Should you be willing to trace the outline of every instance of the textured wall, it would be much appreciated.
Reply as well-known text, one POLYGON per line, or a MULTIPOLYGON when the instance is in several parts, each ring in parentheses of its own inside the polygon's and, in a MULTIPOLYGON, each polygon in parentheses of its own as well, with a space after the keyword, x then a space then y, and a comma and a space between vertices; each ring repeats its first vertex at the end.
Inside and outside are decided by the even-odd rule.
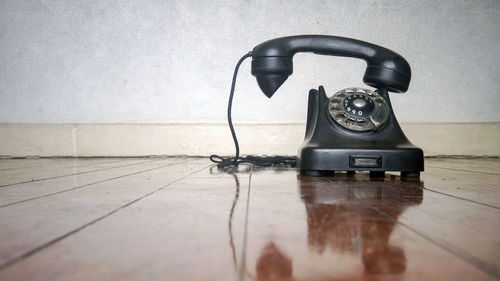
MULTIPOLYGON (((477 122, 500 121, 500 112, 497 108, 500 101, 500 55, 500 1, 460 1, 454 0, 376 1, 360 0, 338 1, 276 1, 264 0, 204 1, 187 0, 175 1, 103 1, 0 0, 0 123, 149 122, 225 122, 225 110, 233 67, 239 57, 261 42, 275 37, 299 34, 329 34, 357 38, 387 47, 403 55, 412 65, 413 77, 409 92, 403 95, 392 94, 394 106, 400 121, 419 122, 477 122)), ((249 60, 242 67, 236 92, 234 113, 236 122, 272 122, 305 121, 307 89, 323 84, 330 94, 344 87, 363 85, 361 80, 365 63, 359 60, 299 54, 295 58, 295 72, 270 101, 261 93, 250 73, 249 60)))

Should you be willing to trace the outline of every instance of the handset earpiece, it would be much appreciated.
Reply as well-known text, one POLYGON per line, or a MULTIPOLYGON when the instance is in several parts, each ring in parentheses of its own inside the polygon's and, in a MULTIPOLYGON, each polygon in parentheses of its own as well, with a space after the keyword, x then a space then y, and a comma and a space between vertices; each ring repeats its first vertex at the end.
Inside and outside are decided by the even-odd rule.
POLYGON ((292 59, 295 54, 299 52, 312 52, 317 54, 358 58, 365 60, 368 64, 362 80, 368 85, 377 88, 384 88, 392 92, 402 93, 407 91, 411 77, 411 70, 407 61, 400 55, 388 49, 373 44, 358 40, 342 37, 319 35, 304 35, 279 38, 267 41, 255 47, 252 53, 252 73, 257 79, 259 86, 266 96, 271 97, 275 92, 293 72, 293 66, 292 59))

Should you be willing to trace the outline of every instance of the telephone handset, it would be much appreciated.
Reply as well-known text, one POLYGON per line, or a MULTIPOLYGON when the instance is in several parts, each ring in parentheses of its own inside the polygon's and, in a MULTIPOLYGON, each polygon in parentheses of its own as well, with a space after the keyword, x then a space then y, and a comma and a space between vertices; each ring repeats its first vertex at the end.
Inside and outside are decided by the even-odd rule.
POLYGON ((266 96, 271 97, 293 71, 293 66, 292 59, 295 54, 301 52, 312 52, 316 54, 359 58, 367 61, 367 67, 362 80, 368 85, 377 88, 384 88, 392 92, 402 93, 407 91, 411 76, 411 70, 409 64, 403 57, 388 49, 369 43, 353 39, 333 36, 315 35, 304 35, 279 38, 267 41, 255 47, 252 53, 252 73, 257 79, 258 84, 266 96))
POLYGON ((329 98, 321 85, 318 90, 312 89, 309 94, 308 110, 305 140, 298 152, 297 166, 304 175, 328 175, 336 171, 369 171, 372 176, 381 176, 386 171, 400 171, 402 177, 417 177, 424 168, 423 151, 409 142, 400 127, 394 115, 389 97, 388 92, 402 93, 407 92, 411 77, 411 69, 407 61, 400 55, 388 49, 369 43, 353 39, 333 36, 313 35, 304 35, 279 38, 267 41, 255 47, 252 52, 252 61, 251 72, 256 78, 260 88, 269 99, 293 72, 293 56, 300 52, 311 52, 315 54, 359 58, 365 60, 367 65, 363 78, 364 83, 377 89, 347 88, 339 91, 329 98))

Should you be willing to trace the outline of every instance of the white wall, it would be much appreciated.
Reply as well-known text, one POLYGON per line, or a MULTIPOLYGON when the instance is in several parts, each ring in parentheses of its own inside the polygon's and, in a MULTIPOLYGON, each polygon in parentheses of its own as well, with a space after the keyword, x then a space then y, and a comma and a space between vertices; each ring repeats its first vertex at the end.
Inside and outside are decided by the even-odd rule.
MULTIPOLYGON (((408 93, 403 95, 393 94, 392 98, 398 119, 404 122, 483 122, 500 121, 500 84, 497 79, 500 75, 500 1, 468 1, 446 0, 433 1, 363 0, 335 1, 278 1, 262 0, 204 1, 187 0, 177 1, 104 1, 0 0, 0 123, 187 122, 225 122, 225 111, 233 67, 239 57, 261 42, 275 37, 299 34, 327 34, 351 37, 381 45, 394 50, 404 56, 412 66, 413 76, 408 93)), ((348 86, 361 86, 365 63, 359 60, 300 54, 294 60, 295 72, 270 101, 262 94, 250 72, 250 60, 242 66, 235 99, 235 122, 251 123, 300 122, 305 120, 307 89, 323 84, 330 94, 348 86)))
MULTIPOLYGON (((407 95, 391 94, 394 108, 406 134, 429 155, 443 154, 500 155, 500 82, 500 1, 417 0, 409 1, 390 0, 288 1, 266 0, 199 1, 195 0, 164 1, 62 0, 0 0, 0 156, 52 155, 77 156, 130 156, 156 154, 178 154, 201 155, 234 153, 232 140, 225 124, 227 99, 234 65, 241 56, 263 41, 277 37, 301 34, 325 34, 351 37, 381 45, 402 54, 411 64, 413 77, 407 95)), ((250 72, 250 60, 243 63, 238 81, 233 114, 243 153, 276 154, 294 154, 303 137, 308 90, 322 84, 330 95, 345 87, 361 86, 365 63, 360 60, 299 54, 294 58, 294 73, 270 100, 262 94, 250 72)))

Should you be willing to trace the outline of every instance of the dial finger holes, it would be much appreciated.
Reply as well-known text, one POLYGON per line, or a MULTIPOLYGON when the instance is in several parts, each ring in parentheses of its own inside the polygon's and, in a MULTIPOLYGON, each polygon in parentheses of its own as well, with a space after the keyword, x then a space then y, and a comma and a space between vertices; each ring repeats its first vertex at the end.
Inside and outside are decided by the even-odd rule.
POLYGON ((331 98, 328 106, 329 114, 334 121, 343 128, 358 132, 375 130, 385 123, 388 117, 388 113, 389 109, 383 97, 375 91, 359 88, 347 88, 337 92, 331 98))
POLYGON ((358 120, 356 123, 357 126, 361 127, 365 127, 367 123, 365 120, 358 120))
POLYGON ((335 118, 341 122, 345 122, 346 117, 344 113, 339 113, 335 115, 335 118))
POLYGON ((336 108, 340 107, 342 102, 342 99, 338 98, 333 98, 335 99, 331 99, 330 104, 331 107, 336 108))

